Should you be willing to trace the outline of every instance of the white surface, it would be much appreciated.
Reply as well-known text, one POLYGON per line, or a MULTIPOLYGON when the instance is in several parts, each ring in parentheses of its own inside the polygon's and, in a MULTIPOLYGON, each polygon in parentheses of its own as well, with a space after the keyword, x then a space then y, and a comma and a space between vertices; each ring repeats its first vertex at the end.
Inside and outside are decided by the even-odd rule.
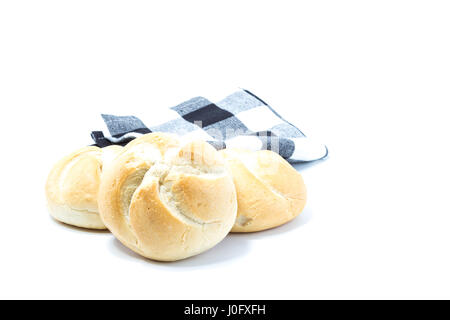
POLYGON ((3 148, 1 162, 0 298, 402 298, 450 298, 450 236, 449 171, 450 43, 450 4, 445 1, 222 1, 167 1, 150 4, 144 1, 91 1, 2 1, 0 5, 0 98, 3 148), (178 263, 157 263, 142 259, 125 248, 108 233, 84 231, 57 223, 50 218, 45 208, 44 185, 47 173, 58 158, 89 141, 90 123, 101 112, 119 113, 168 107, 196 95, 237 86, 247 88, 259 95, 309 136, 327 143, 331 152, 329 160, 297 168, 304 174, 310 199, 303 214, 292 223, 270 231, 244 235, 232 235, 207 253, 178 263))

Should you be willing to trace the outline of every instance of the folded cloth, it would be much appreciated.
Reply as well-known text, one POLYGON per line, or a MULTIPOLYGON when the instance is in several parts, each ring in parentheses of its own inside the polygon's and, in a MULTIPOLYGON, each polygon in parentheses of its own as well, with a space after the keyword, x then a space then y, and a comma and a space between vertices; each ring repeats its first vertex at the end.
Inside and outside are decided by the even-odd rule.
POLYGON ((217 149, 230 148, 237 148, 251 150, 271 150, 279 154, 290 162, 305 162, 325 158, 328 153, 326 146, 310 140, 296 127, 284 119, 265 102, 247 90, 240 89, 215 104, 202 97, 196 97, 171 108, 158 110, 158 116, 153 119, 145 119, 147 126, 137 116, 118 116, 106 114, 101 115, 111 136, 104 136, 103 131, 93 131, 91 134, 96 146, 103 147, 113 144, 125 145, 130 141, 144 134, 152 132, 165 132, 177 134, 187 141, 199 139, 207 141, 217 149))

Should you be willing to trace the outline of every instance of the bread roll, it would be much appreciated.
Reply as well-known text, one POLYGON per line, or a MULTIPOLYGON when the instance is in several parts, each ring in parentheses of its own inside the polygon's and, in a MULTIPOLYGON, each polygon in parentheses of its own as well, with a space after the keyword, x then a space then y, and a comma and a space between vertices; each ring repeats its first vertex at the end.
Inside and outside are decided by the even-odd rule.
POLYGON ((231 232, 251 232, 264 230, 284 224, 299 215, 306 203, 306 188, 301 175, 285 160, 274 152, 265 150, 256 152, 226 149, 221 151, 233 176, 233 180, 236 188, 238 203, 238 212, 236 221, 231 232))
POLYGON ((221 156, 215 149, 205 142, 192 142, 182 146, 176 137, 167 134, 150 133, 132 141, 107 169, 101 182, 99 196, 99 207, 101 216, 106 226, 123 244, 144 257, 162 261, 173 261, 186 258, 200 253, 214 246, 226 236, 233 226, 236 217, 237 205, 234 184, 221 156))
POLYGON ((82 148, 58 161, 49 174, 46 185, 46 190, 47 202, 50 213, 56 220, 75 226, 93 229, 106 229, 98 213, 97 195, 103 170, 114 157, 121 151, 122 147, 116 146, 110 146, 103 149, 91 146, 82 148))

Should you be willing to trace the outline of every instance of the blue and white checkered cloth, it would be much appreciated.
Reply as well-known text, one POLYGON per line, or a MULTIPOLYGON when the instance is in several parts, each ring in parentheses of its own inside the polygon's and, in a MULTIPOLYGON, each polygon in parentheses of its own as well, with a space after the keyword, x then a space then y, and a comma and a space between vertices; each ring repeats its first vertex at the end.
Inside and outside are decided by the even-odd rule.
POLYGON ((171 108, 159 109, 156 119, 144 119, 145 123, 135 116, 116 116, 102 113, 102 117, 110 134, 106 137, 102 131, 94 131, 90 134, 97 146, 104 147, 112 144, 125 145, 130 141, 144 134, 152 132, 164 132, 178 134, 186 141, 199 139, 207 141, 218 149, 229 148, 237 148, 251 150, 271 150, 278 153, 290 162, 305 162, 325 158, 328 153, 326 146, 315 142, 306 137, 298 128, 281 117, 278 113, 262 100, 247 90, 240 89, 218 102, 214 103, 202 97, 196 97, 171 108))

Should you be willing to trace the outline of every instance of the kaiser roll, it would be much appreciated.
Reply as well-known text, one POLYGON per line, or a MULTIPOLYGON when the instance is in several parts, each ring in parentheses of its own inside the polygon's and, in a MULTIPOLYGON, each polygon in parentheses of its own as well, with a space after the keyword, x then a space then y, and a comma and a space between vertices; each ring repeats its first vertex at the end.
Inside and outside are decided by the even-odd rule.
POLYGON ((100 214, 106 226, 123 244, 144 257, 162 261, 172 261, 186 258, 200 253, 214 246, 226 236, 235 222, 237 207, 235 188, 231 177, 220 154, 206 142, 193 142, 182 145, 175 136, 159 133, 151 133, 134 140, 125 147, 123 152, 106 169, 100 186, 99 203, 100 214))
POLYGON ((122 147, 116 146, 110 146, 103 149, 91 146, 82 148, 58 161, 49 174, 46 185, 46 192, 47 202, 50 213, 55 219, 68 224, 80 227, 95 229, 106 229, 98 213, 98 209, 97 198, 102 172, 110 161, 119 153, 122 147))
POLYGON ((231 232, 253 232, 272 228, 283 224, 298 216, 306 204, 306 188, 301 175, 285 160, 275 152, 265 150, 256 152, 239 150, 226 149, 219 152, 225 157, 228 167, 232 174, 237 193, 238 205, 238 212, 236 221, 231 232))

